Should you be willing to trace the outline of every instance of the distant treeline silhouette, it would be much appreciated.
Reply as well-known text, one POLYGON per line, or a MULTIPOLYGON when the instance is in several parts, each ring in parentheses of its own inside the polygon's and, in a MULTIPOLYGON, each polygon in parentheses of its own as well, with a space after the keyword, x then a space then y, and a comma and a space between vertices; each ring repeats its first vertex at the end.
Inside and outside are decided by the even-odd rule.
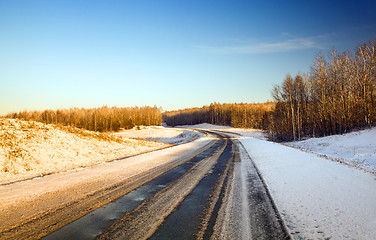
POLYGON ((213 103, 209 106, 205 106, 200 108, 194 108, 175 111, 165 112, 163 115, 163 121, 170 126, 199 124, 202 123, 208 123, 243 128, 249 128, 266 129, 269 125, 269 121, 272 110, 274 109, 275 103, 271 102, 265 103, 250 104, 242 103, 225 104, 213 103))
POLYGON ((122 128, 126 129, 130 129, 136 126, 142 125, 146 126, 155 125, 162 125, 162 116, 161 109, 155 107, 135 107, 123 108, 103 106, 99 108, 91 108, 87 109, 83 108, 75 108, 55 110, 35 111, 25 111, 8 115, 5 117, 16 118, 27 121, 30 120, 37 121, 48 124, 60 124, 66 126, 71 126, 99 132, 112 131, 117 131, 122 128))

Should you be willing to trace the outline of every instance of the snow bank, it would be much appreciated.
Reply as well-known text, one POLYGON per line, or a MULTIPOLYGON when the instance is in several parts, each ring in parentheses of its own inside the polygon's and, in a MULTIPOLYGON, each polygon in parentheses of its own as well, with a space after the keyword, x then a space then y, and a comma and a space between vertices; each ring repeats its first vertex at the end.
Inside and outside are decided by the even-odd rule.
POLYGON ((143 127, 139 130, 135 129, 122 131, 123 132, 114 133, 115 136, 119 136, 124 138, 137 139, 142 139, 150 141, 156 141, 169 144, 175 144, 173 145, 185 143, 195 140, 204 136, 202 133, 195 131, 183 129, 169 128, 162 127, 158 126, 153 126, 151 127, 143 127))
POLYGON ((124 139, 113 137, 107 134, 100 134, 93 132, 71 128, 61 128, 36 122, 30 122, 11 119, 0 118, 0 184, 33 177, 87 166, 142 153, 171 146, 167 144, 149 141, 130 139, 124 139))
POLYGON ((148 140, 157 141, 159 141, 165 143, 177 145, 175 144, 181 144, 185 143, 190 142, 199 138, 206 136, 202 133, 190 130, 183 130, 182 133, 172 138, 148 138, 148 140))
POLYGON ((286 145, 298 148, 304 151, 315 153, 333 160, 341 162, 364 170, 376 174, 376 128, 374 128, 342 135, 336 135, 319 138, 313 138, 303 141, 286 143, 286 145))
POLYGON ((231 133, 240 134, 243 136, 252 137, 260 139, 266 139, 266 134, 263 130, 253 129, 247 129, 235 128, 227 126, 216 125, 205 123, 201 123, 203 124, 189 125, 178 126, 175 128, 188 128, 206 130, 221 131, 219 132, 231 133))
POLYGON ((242 138, 241 141, 261 173, 281 214, 285 220, 295 239, 373 239, 376 234, 376 178, 372 175, 346 166, 299 150, 274 143, 252 138, 242 138))
POLYGON ((229 129, 231 129, 231 127, 227 126, 215 125, 207 123, 201 123, 203 124, 190 125, 186 125, 176 126, 176 128, 191 128, 195 129, 210 130, 208 129, 212 130, 229 129))

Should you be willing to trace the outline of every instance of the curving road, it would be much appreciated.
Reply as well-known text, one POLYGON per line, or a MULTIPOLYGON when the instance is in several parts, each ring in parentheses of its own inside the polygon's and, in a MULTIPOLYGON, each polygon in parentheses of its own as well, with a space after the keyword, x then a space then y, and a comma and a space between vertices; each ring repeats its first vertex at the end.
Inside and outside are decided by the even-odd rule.
MULTIPOLYGON (((88 184, 102 187, 90 193, 82 194, 80 198, 58 204, 44 212, 38 212, 33 217, 5 229, 0 229, 0 238, 4 239, 25 238, 37 239, 41 237, 45 239, 204 239, 287 239, 291 238, 279 215, 259 172, 243 147, 237 140, 228 137, 222 133, 208 132, 204 141, 193 143, 177 152, 176 147, 158 152, 158 158, 167 160, 156 163, 148 169, 129 175, 120 174, 121 171, 100 177, 95 185, 88 180, 88 184)), ((55 197, 73 193, 72 190, 61 190, 55 197)), ((150 159, 154 156, 151 152, 150 159)), ((137 168, 137 164, 131 168, 137 168)))

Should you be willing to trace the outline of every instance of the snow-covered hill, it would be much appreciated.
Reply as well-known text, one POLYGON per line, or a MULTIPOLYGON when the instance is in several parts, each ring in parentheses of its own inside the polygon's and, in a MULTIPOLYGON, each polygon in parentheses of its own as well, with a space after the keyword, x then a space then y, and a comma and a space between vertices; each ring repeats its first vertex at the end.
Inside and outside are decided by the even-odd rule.
POLYGON ((61 127, 30 121, 24 121, 13 119, 0 118, 0 184, 2 184, 34 177, 102 163, 116 159, 164 148, 179 143, 187 142, 202 136, 196 132, 171 129, 166 130, 164 127, 150 127, 144 131, 140 130, 133 130, 127 131, 128 137, 120 137, 115 135, 98 133, 70 127, 61 127))
POLYGON ((319 138, 313 138, 302 141, 286 143, 286 145, 298 148, 304 151, 311 152, 323 157, 359 168, 372 173, 376 175, 376 127, 373 128, 341 135, 336 135, 319 138))

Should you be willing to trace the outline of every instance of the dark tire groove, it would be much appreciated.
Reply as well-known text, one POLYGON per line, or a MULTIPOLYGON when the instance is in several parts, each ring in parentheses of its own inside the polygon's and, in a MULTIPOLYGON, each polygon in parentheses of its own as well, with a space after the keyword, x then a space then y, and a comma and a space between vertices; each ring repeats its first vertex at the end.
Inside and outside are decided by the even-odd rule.
POLYGON ((221 178, 227 178, 228 174, 228 167, 231 163, 231 159, 233 158, 232 149, 232 142, 226 139, 226 148, 220 156, 211 172, 204 177, 195 188, 167 218, 150 239, 195 239, 200 235, 211 235, 212 233, 218 210, 221 204, 215 204, 219 202, 218 196, 214 196, 217 189, 220 194, 223 189, 223 181, 219 185, 218 183, 221 178), (209 209, 214 204, 214 211, 209 209), (203 225, 205 229, 202 229, 203 225))
MULTIPOLYGON (((245 149, 243 144, 239 141, 239 145, 246 154, 248 158, 252 165, 252 172, 248 176, 248 183, 250 192, 248 194, 250 213, 252 237, 254 239, 263 239, 267 240, 272 239, 293 239, 278 210, 274 202, 266 184, 260 172, 248 153, 245 149)), ((246 159, 242 159, 243 161, 246 159)))

